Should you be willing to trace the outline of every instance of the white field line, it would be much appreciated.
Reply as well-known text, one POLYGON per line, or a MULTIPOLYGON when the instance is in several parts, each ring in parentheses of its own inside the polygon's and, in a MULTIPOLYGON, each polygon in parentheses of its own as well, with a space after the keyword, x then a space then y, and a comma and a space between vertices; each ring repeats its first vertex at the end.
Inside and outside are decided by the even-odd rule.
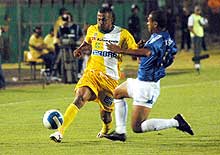
POLYGON ((38 100, 28 100, 16 102, 11 102, 3 104, 0 104, 0 107, 12 105, 15 105, 28 103, 39 102, 44 103, 45 102, 60 101, 67 100, 72 98, 73 100, 73 97, 70 97, 66 98, 55 98, 54 100, 54 98, 42 100, 36 101, 38 100))
POLYGON ((210 84, 220 83, 220 80, 216 80, 214 81, 201 82, 197 83, 184 84, 170 85, 166 86, 162 86, 161 89, 174 88, 186 87, 193 86, 198 86, 210 84))
MULTIPOLYGON (((220 80, 214 80, 216 81, 211 81, 196 83, 184 84, 170 85, 166 86, 162 86, 161 89, 177 88, 179 88, 193 86, 207 85, 208 84, 220 83, 220 80)), ((5 106, 13 105, 22 104, 36 102, 36 100, 25 100, 27 101, 11 102, 3 104, 0 104, 0 107, 5 106)), ((54 101, 67 100, 72 98, 73 100, 73 97, 69 97, 67 98, 59 98, 55 99, 53 98, 49 99, 41 100, 42 104, 44 102, 50 101, 48 102, 54 101)))

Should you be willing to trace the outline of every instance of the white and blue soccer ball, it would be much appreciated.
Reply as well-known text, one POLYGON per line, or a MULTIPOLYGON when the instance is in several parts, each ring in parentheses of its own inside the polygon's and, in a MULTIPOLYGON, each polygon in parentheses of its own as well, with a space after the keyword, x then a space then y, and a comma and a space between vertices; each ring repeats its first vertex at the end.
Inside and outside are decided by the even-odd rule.
POLYGON ((58 128, 62 125, 64 120, 63 116, 58 110, 54 109, 46 111, 43 117, 43 124, 46 128, 50 129, 54 129, 53 130, 58 128))

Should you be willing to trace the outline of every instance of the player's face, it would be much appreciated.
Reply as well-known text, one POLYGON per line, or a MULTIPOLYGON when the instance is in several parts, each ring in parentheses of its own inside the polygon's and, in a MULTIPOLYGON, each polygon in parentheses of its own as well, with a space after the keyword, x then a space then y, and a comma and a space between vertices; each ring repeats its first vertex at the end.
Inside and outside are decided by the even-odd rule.
POLYGON ((54 36, 54 31, 51 31, 50 35, 51 33, 51 36, 54 36))
POLYGON ((147 22, 148 30, 151 34, 153 30, 153 24, 152 15, 150 13, 147 19, 147 22))
POLYGON ((97 23, 100 30, 107 31, 112 29, 112 21, 113 21, 111 13, 102 13, 98 12, 97 17, 97 23))
POLYGON ((201 9, 199 7, 195 7, 195 13, 199 15, 200 13, 201 15, 201 9))
POLYGON ((36 29, 35 32, 38 38, 39 37, 43 34, 42 33, 41 29, 36 29))

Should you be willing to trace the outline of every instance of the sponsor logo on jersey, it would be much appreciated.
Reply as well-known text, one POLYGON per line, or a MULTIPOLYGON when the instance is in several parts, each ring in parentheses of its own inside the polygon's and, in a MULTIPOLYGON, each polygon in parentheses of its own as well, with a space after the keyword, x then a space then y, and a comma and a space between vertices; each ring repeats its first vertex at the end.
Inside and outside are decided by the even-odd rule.
POLYGON ((120 41, 116 40, 112 40, 103 38, 97 38, 97 41, 101 41, 111 43, 118 43, 120 41))
POLYGON ((103 42, 114 43, 116 44, 120 41, 116 40, 112 40, 103 38, 98 38, 95 36, 91 37, 92 42, 93 41, 98 41, 103 42))
POLYGON ((119 57, 118 56, 117 54, 110 51, 103 51, 93 50, 92 54, 95 55, 106 57, 115 58, 119 57))

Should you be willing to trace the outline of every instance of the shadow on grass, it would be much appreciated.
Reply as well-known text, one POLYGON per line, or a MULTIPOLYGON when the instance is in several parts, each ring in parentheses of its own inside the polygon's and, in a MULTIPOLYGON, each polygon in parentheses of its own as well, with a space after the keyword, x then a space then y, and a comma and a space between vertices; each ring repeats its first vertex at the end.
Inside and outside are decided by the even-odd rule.
POLYGON ((167 75, 179 75, 183 74, 194 73, 195 71, 195 69, 193 68, 189 68, 187 69, 175 69, 169 70, 167 71, 167 75))
MULTIPOLYGON (((68 141, 62 141, 62 143, 59 143, 59 144, 61 144, 62 146, 62 144, 66 146, 64 147, 81 147, 85 145, 85 146, 89 146, 87 145, 92 146, 96 146, 102 144, 103 146, 103 141, 97 140, 88 140, 84 139, 86 140, 82 140, 78 141, 80 140, 68 141)), ((58 144, 58 143, 56 143, 54 142, 56 144, 58 144)))
POLYGON ((36 89, 31 89, 33 90, 27 89, 21 89, 17 88, 19 89, 9 89, 11 90, 8 89, 7 91, 7 88, 5 92, 10 93, 22 93, 27 94, 40 93, 38 94, 42 93, 43 88, 42 90, 36 89))

